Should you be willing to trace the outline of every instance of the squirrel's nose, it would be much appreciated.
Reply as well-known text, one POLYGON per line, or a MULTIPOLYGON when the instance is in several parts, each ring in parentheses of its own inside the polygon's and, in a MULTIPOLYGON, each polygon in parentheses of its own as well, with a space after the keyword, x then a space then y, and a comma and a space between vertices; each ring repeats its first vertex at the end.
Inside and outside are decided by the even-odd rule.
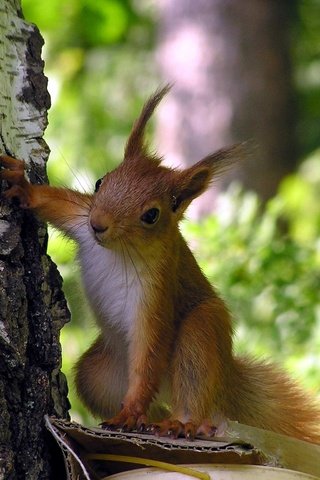
POLYGON ((112 224, 112 219, 110 215, 106 212, 102 211, 98 209, 93 209, 93 210, 90 215, 90 225, 95 235, 102 234, 106 232, 112 224))
POLYGON ((90 223, 92 228, 95 233, 102 233, 108 230, 108 226, 100 221, 91 219, 90 223))

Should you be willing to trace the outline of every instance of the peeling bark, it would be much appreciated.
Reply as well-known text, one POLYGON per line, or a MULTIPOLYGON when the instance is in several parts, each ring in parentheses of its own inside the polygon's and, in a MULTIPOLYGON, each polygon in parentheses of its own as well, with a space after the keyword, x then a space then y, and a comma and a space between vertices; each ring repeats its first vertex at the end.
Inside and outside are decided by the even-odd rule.
MULTIPOLYGON (((0 412, 0 478, 11 479, 38 479, 63 478, 63 472, 57 473, 61 465, 55 456, 59 455, 45 430, 44 421, 45 414, 68 418, 67 383, 61 371, 61 350, 59 340, 60 329, 69 319, 69 313, 61 288, 61 278, 56 267, 46 254, 47 234, 45 226, 27 212, 21 211, 0 199, 0 412)), ((51 104, 47 88, 47 80, 43 73, 43 62, 41 58, 42 39, 37 28, 22 19, 20 0, 2 0, 0 8, 0 150, 25 161, 29 178, 34 183, 46 182, 45 165, 50 151, 42 137, 47 124, 47 110, 51 104)), ((2 182, 1 189, 6 187, 2 182)))

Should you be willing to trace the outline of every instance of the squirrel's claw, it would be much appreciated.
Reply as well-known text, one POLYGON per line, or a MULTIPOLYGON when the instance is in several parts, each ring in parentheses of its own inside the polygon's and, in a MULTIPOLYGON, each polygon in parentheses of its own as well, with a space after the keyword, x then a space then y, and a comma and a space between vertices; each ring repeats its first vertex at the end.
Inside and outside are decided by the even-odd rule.
POLYGON ((207 420, 203 421, 200 425, 198 425, 190 421, 190 422, 183 423, 176 419, 168 419, 161 422, 151 424, 146 427, 145 431, 149 432, 157 436, 168 436, 173 439, 180 437, 185 437, 186 439, 191 441, 195 439, 196 435, 202 435, 208 438, 210 438, 216 434, 217 428, 209 423, 207 420))
POLYGON ((24 162, 21 160, 19 160, 7 155, 0 155, 0 165, 1 165, 7 169, 12 170, 10 171, 24 172, 24 162))
POLYGON ((148 424, 146 415, 136 411, 128 407, 124 407, 116 416, 104 421, 99 424, 103 429, 110 430, 115 430, 129 432, 135 430, 140 433, 147 432, 159 436, 168 436, 173 439, 177 439, 179 437, 184 437, 189 440, 194 440, 196 434, 202 434, 208 437, 214 435, 216 428, 210 425, 208 421, 203 421, 199 426, 191 421, 184 423, 175 418, 170 419, 166 419, 157 423, 148 424))
POLYGON ((119 412, 119 414, 114 417, 110 419, 106 420, 99 424, 103 429, 110 430, 118 430, 127 432, 131 432, 132 430, 136 429, 141 432, 144 431, 147 422, 145 414, 134 414, 130 413, 127 409, 124 409, 119 412))
POLYGON ((171 421, 167 419, 160 422, 149 424, 145 429, 146 432, 153 434, 157 436, 167 436, 171 426, 171 421))
POLYGON ((5 167, 0 170, 0 178, 7 181, 11 185, 23 185, 26 183, 28 183, 24 176, 25 170, 25 166, 23 161, 14 158, 6 155, 0 155, 0 166, 5 167))
POLYGON ((150 425, 146 428, 146 431, 160 437, 163 436, 168 436, 173 439, 176 439, 181 436, 184 436, 189 439, 193 439, 190 436, 186 437, 185 425, 178 420, 174 419, 174 420, 167 419, 160 422, 154 423, 150 425))
POLYGON ((4 198, 11 199, 18 201, 20 207, 25 208, 29 208, 30 204, 29 200, 29 194, 28 190, 30 185, 25 177, 24 162, 16 159, 9 156, 4 155, 0 155, 0 165, 6 168, 0 170, 0 179, 7 181, 10 186, 3 194, 4 198))

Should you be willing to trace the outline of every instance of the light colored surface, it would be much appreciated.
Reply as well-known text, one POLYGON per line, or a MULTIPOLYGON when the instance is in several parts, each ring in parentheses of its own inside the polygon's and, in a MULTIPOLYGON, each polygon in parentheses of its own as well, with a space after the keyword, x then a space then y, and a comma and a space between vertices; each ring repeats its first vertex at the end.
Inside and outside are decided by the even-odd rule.
MULTIPOLYGON (((270 467, 239 465, 210 465, 204 464, 202 465, 188 465, 188 467, 203 472, 207 472, 211 480, 278 480, 318 480, 318 477, 289 470, 270 467)), ((143 469, 138 469, 112 475, 107 478, 111 480, 141 480, 145 479, 150 480, 185 480, 195 478, 190 476, 174 472, 168 472, 154 468, 147 468, 143 469)))

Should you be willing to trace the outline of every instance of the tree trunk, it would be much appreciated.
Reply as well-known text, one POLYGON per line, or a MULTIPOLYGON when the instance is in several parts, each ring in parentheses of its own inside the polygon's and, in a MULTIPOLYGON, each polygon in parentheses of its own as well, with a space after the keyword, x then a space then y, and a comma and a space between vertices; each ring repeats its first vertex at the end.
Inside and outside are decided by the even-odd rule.
MULTIPOLYGON (((57 473, 62 466, 54 456, 58 455, 44 426, 44 414, 67 418, 68 414, 67 387, 64 375, 60 372, 61 360, 61 350, 59 340, 59 330, 69 319, 69 313, 61 288, 61 278, 55 266, 46 254, 47 234, 45 226, 28 213, 22 212, 1 199, 0 212, 0 430, 0 478, 13 479, 34 479, 63 478, 63 473, 57 473)), ((50 103, 41 57, 42 39, 36 27, 25 22, 22 18, 20 0, 2 0, 0 8, 0 151, 25 160, 30 181, 39 183, 46 181, 45 166, 49 150, 42 137, 47 123, 47 113, 50 103)), ((1 190, 6 187, 2 181, 1 190)))
MULTIPOLYGON (((257 147, 250 156, 217 184, 220 189, 225 187, 234 177, 240 180, 245 187, 256 191, 264 201, 275 194, 280 179, 295 168, 295 153, 293 133, 293 108, 288 37, 293 5, 289 2, 254 0, 161 0, 160 4, 158 60, 164 80, 174 82, 173 92, 160 107, 159 124, 160 150, 165 144, 171 163, 188 165, 220 147, 240 141, 252 140, 257 147)), ((214 198, 212 192, 199 198, 198 209, 209 210, 214 198)))

